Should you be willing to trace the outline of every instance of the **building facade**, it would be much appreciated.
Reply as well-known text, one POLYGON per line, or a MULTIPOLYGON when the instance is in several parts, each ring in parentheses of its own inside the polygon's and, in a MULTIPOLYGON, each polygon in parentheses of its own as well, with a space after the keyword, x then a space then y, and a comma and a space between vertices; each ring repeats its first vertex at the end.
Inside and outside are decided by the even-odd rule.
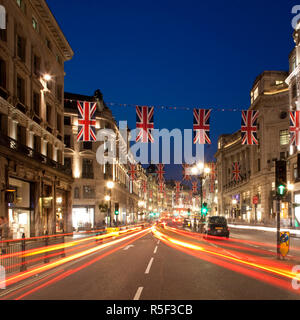
POLYGON ((40 235, 45 233, 52 234, 58 232, 69 231, 71 227, 71 212, 72 200, 71 196, 72 182, 72 177, 64 171, 63 162, 64 142, 63 113, 64 63, 72 58, 73 52, 51 12, 44 0, 1 0, 0 4, 6 9, 6 29, 0 31, 0 177, 1 196, 0 201, 0 215, 7 216, 12 233, 13 238, 20 238, 24 232, 26 237, 40 235))
MULTIPOLYGON (((219 137, 218 142, 218 149, 215 156, 217 160, 218 194, 218 214, 225 215, 228 219, 251 222, 262 222, 271 224, 275 222, 274 200, 275 184, 275 164, 274 160, 286 159, 288 155, 289 145, 289 92, 285 80, 288 76, 288 72, 274 71, 265 71, 257 77, 254 83, 250 94, 251 98, 251 104, 249 110, 259 110, 259 116, 257 121, 258 125, 258 145, 242 145, 241 140, 241 132, 238 131, 232 134, 226 134, 219 137), (239 182, 233 181, 233 172, 232 165, 236 162, 240 163, 240 170, 241 178, 239 182)), ((282 203, 282 215, 283 223, 289 224, 289 220, 291 216, 289 202, 282 203)))
POLYGON ((140 179, 131 180, 128 172, 130 168, 129 164, 134 162, 137 166, 137 177, 140 177, 139 171, 141 170, 130 152, 128 143, 129 135, 126 135, 127 143, 122 135, 110 110, 103 101, 102 94, 100 94, 100 99, 95 96, 88 96, 77 94, 65 93, 64 119, 65 133, 64 139, 65 145, 64 163, 72 173, 74 179, 73 192, 73 206, 72 210, 73 224, 73 228, 76 230, 93 228, 105 225, 126 224, 137 222, 139 209, 138 204, 141 196, 140 179), (78 127, 78 114, 77 101, 95 102, 97 99, 96 124, 96 133, 101 129, 106 129, 106 136, 107 140, 102 141, 88 142, 77 141, 78 127), (105 156, 115 147, 110 142, 110 136, 115 136, 116 146, 116 152, 109 162, 102 164, 97 161, 97 150, 103 148, 105 156), (108 180, 114 182, 113 188, 109 189, 107 185, 108 180), (121 157, 127 159, 125 164, 119 161, 121 157), (114 214, 116 208, 118 208, 119 214, 114 214), (118 147, 122 144, 121 148, 118 147))

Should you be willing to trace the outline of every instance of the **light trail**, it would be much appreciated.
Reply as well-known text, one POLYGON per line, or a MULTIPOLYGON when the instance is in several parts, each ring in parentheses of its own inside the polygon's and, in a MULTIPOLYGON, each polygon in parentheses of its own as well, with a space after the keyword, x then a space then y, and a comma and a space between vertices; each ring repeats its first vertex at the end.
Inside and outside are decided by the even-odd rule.
POLYGON ((9 277, 5 280, 1 282, 0 283, 0 287, 2 283, 3 284, 10 285, 17 282, 25 279, 32 276, 33 275, 48 270, 66 263, 79 258, 90 254, 113 245, 120 243, 144 233, 149 232, 149 228, 138 232, 131 235, 126 236, 123 238, 115 240, 112 241, 104 244, 101 244, 93 248, 88 249, 86 250, 58 260, 39 267, 36 267, 28 271, 22 272, 15 275, 9 277))
POLYGON ((198 251, 220 257, 220 258, 224 258, 228 260, 252 267, 265 271, 287 278, 292 279, 299 278, 299 274, 295 273, 282 269, 273 267, 269 267, 269 266, 251 262, 240 259, 227 255, 210 250, 208 250, 203 247, 186 242, 180 241, 165 235, 155 229, 151 229, 156 237, 161 240, 165 242, 170 242, 181 247, 198 251))

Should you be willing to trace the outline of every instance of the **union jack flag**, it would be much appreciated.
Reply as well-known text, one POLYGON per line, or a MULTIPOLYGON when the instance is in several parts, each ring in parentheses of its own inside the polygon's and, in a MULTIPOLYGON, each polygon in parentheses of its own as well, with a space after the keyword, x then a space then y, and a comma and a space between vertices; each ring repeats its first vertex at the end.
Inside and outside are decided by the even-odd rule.
POLYGON ((198 186, 198 182, 197 181, 193 181, 195 182, 192 182, 192 193, 197 193, 198 186))
POLYGON ((96 108, 97 107, 96 103, 88 102, 81 102, 77 101, 77 105, 79 114, 78 121, 78 128, 77 141, 96 141, 96 134, 95 130, 96 122, 95 114, 96 108))
POLYGON ((194 117, 193 118, 193 124, 194 136, 193 143, 205 144, 206 143, 211 144, 210 135, 209 136, 210 126, 209 122, 211 110, 207 109, 194 109, 193 112, 194 117))
POLYGON ((145 180, 144 179, 142 183, 142 188, 145 195, 147 192, 147 181, 145 180))
POLYGON ((210 183, 210 193, 214 193, 214 187, 215 185, 214 180, 211 180, 210 183))
POLYGON ((187 164, 182 164, 183 169, 182 174, 183 172, 183 180, 191 180, 191 177, 188 173, 189 170, 188 170, 190 166, 187 164))
POLYGON ((299 133, 300 135, 300 111, 290 111, 290 129, 289 127, 290 135, 290 144, 292 145, 299 146, 300 138, 299 133))
POLYGON ((138 130, 137 129, 138 132, 136 138, 136 142, 148 143, 149 140, 152 144, 154 141, 154 139, 152 135, 152 131, 154 128, 153 116, 154 112, 154 107, 141 106, 136 106, 136 126, 138 130))
POLYGON ((257 120, 259 113, 259 111, 249 110, 245 111, 242 111, 241 132, 242 144, 253 145, 258 145, 257 130, 257 120))
POLYGON ((164 175, 165 171, 163 170, 164 168, 164 164, 158 164, 157 167, 157 172, 156 170, 158 181, 160 182, 164 181, 164 175))
POLYGON ((149 190, 149 198, 153 198, 153 194, 152 190, 149 190))
POLYGON ((232 165, 232 179, 237 182, 241 180, 241 170, 239 162, 234 162, 232 165))
POLYGON ((180 188, 180 183, 181 182, 177 181, 175 183, 175 190, 176 194, 179 194, 180 192, 181 186, 180 188))
POLYGON ((128 170, 128 174, 130 175, 130 180, 133 181, 135 180, 136 176, 136 171, 137 173, 136 168, 137 167, 133 164, 130 164, 130 170, 128 170))
POLYGON ((212 163, 209 164, 210 170, 210 176, 211 180, 215 180, 216 178, 216 164, 212 162, 212 163))
POLYGON ((160 182, 159 185, 159 192, 162 193, 163 193, 165 189, 165 185, 164 182, 160 182))

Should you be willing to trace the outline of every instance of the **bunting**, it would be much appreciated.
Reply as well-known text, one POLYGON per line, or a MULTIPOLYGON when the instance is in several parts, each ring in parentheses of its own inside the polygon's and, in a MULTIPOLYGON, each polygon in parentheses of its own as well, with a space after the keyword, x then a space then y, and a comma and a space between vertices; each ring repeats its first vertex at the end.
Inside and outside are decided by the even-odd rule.
POLYGON ((130 164, 130 170, 128 170, 128 173, 130 177, 130 180, 133 181, 135 180, 137 171, 136 170, 136 165, 134 164, 130 164))
POLYGON ((209 121, 211 110, 203 109, 194 109, 193 112, 194 118, 193 124, 194 136, 193 143, 196 144, 211 144, 210 135, 210 126, 209 121))
POLYGON ((197 181, 193 181, 192 184, 192 193, 195 193, 193 194, 197 193, 198 186, 198 182, 197 181))
POLYGON ((239 162, 234 162, 232 165, 232 180, 236 182, 240 181, 241 179, 241 171, 239 162))
POLYGON ((257 130, 257 120, 259 113, 259 111, 249 110, 245 110, 247 111, 242 111, 241 132, 242 144, 253 145, 258 145, 257 130))
POLYGON ((300 111, 290 111, 290 128, 289 126, 290 132, 290 144, 295 146, 299 146, 300 140, 300 135, 299 137, 300 131, 300 111))
POLYGON ((95 115, 96 107, 96 103, 87 102, 83 102, 77 101, 77 106, 79 115, 78 116, 78 128, 77 141, 82 141, 87 142, 92 141, 96 141, 96 131, 95 133, 96 121, 95 115))
POLYGON ((139 107, 141 106, 136 106, 136 127, 138 132, 136 138, 136 142, 148 143, 149 140, 152 144, 154 141, 152 131, 154 129, 154 125, 153 118, 154 108, 145 106, 139 107))
POLYGON ((157 167, 157 172, 156 170, 158 182, 160 182, 164 181, 164 175, 165 171, 164 170, 164 164, 158 164, 157 167))

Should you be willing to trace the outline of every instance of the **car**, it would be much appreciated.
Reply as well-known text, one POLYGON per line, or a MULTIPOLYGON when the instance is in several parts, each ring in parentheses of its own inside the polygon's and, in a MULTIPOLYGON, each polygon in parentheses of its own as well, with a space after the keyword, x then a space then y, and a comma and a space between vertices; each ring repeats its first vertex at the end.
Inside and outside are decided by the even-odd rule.
POLYGON ((208 235, 216 236, 220 236, 224 237, 229 238, 230 231, 228 227, 226 218, 222 216, 210 216, 206 219, 203 230, 204 236, 206 239, 208 235))

